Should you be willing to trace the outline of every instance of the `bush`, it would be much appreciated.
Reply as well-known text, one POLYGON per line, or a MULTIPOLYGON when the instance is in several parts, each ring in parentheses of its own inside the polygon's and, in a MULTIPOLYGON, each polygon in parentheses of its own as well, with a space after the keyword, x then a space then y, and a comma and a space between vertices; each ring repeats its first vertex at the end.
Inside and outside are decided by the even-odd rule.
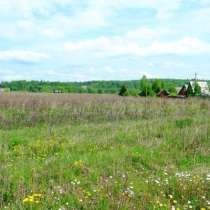
POLYGON ((126 86, 124 85, 123 85, 120 90, 119 93, 120 96, 128 96, 128 90, 126 86))

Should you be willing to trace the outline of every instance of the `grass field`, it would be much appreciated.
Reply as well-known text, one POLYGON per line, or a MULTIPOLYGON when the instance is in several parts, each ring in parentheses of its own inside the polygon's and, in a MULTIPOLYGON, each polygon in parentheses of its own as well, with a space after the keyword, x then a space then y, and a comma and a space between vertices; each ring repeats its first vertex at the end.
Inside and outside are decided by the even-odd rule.
POLYGON ((149 98, 121 98, 117 96, 102 95, 28 94, 21 93, 17 94, 0 94, 0 209, 36 209, 51 210, 88 209, 115 210, 119 209, 162 210, 170 209, 174 210, 191 209, 205 210, 210 209, 210 100, 197 98, 184 100, 180 100, 149 98))

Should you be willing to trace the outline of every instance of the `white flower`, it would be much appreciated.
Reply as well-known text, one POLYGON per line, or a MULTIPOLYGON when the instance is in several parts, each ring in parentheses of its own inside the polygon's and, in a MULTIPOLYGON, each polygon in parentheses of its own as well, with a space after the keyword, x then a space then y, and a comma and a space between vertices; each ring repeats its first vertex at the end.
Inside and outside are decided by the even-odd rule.
POLYGON ((171 209, 172 210, 176 210, 176 209, 173 205, 171 209))
POLYGON ((154 181, 158 184, 160 184, 160 181, 156 180, 154 181))

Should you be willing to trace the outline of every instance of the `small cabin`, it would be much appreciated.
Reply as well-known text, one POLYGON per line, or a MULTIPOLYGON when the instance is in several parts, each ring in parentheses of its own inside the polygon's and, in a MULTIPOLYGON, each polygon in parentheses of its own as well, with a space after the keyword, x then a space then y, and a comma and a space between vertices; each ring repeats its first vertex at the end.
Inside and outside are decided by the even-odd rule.
POLYGON ((178 93, 178 96, 185 96, 185 98, 188 94, 188 85, 185 84, 185 85, 181 87, 178 93))
POLYGON ((171 94, 166 90, 161 90, 157 95, 157 96, 162 98, 167 97, 171 94))
POLYGON ((62 90, 54 89, 53 92, 55 94, 63 93, 63 91, 62 90))
POLYGON ((188 89, 193 91, 194 93, 196 84, 196 82, 199 86, 201 91, 201 95, 208 95, 209 93, 209 87, 207 82, 203 81, 190 81, 188 88, 188 89))
POLYGON ((8 88, 0 88, 0 93, 10 92, 10 89, 8 88))
POLYGON ((205 96, 206 95, 210 95, 208 83, 204 81, 190 81, 189 83, 184 85, 180 90, 178 93, 179 96, 183 96, 187 97, 190 93, 194 93, 195 89, 196 82, 198 84, 201 90, 201 95, 205 96))

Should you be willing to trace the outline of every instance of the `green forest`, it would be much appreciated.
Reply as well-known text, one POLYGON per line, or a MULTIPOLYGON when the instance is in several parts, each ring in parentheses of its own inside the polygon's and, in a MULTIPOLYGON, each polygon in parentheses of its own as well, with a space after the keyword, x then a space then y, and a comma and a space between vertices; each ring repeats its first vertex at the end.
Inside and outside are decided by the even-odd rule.
MULTIPOLYGON (((1 82, 0 87, 3 88, 8 89, 12 91, 16 91, 39 92, 50 92, 48 93, 59 91, 57 92, 68 93, 99 93, 97 94, 104 93, 118 93, 120 89, 124 84, 131 94, 133 91, 134 93, 139 91, 141 84, 142 80, 120 81, 101 81, 79 82, 60 82, 38 81, 26 81, 24 80, 22 81, 1 82)), ((151 79, 147 79, 148 84, 152 85, 155 81, 160 81, 163 88, 170 89, 175 87, 184 85, 187 81, 188 80, 181 80, 165 79, 159 80, 151 79)))

